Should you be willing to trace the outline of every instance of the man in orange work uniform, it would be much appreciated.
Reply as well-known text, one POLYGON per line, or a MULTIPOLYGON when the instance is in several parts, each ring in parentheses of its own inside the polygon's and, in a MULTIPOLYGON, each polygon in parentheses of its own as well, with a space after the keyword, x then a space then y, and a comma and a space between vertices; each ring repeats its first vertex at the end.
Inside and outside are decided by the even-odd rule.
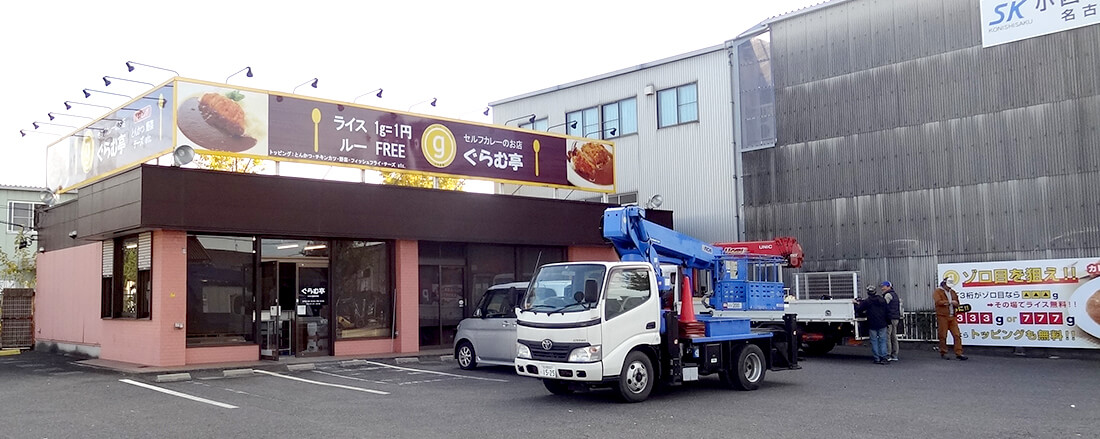
POLYGON ((947 283, 948 279, 944 278, 933 292, 938 328, 939 350, 942 359, 948 359, 946 338, 949 330, 953 338, 955 358, 959 360, 968 360, 967 356, 963 355, 961 336, 956 317, 957 308, 959 304, 958 295, 947 283))

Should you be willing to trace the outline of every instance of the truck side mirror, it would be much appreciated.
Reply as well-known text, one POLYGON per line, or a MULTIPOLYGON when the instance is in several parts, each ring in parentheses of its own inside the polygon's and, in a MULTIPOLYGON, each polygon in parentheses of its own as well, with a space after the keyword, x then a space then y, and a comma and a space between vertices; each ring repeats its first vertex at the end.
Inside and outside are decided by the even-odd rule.
POLYGON ((585 288, 583 298, 586 302, 597 302, 599 293, 597 281, 593 279, 589 279, 585 281, 585 288))

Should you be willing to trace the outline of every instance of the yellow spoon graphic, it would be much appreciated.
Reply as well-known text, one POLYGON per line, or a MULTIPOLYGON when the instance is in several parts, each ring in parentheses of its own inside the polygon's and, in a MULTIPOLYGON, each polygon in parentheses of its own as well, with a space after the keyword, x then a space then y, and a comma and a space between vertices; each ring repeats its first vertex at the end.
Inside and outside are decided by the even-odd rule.
POLYGON ((540 142, 536 139, 533 143, 533 150, 535 153, 535 176, 539 176, 539 159, 538 155, 540 150, 540 142))
POLYGON ((318 133, 319 129, 318 126, 321 119, 321 111, 317 108, 312 109, 312 120, 314 123, 314 151, 318 152, 319 143, 318 138, 318 133))

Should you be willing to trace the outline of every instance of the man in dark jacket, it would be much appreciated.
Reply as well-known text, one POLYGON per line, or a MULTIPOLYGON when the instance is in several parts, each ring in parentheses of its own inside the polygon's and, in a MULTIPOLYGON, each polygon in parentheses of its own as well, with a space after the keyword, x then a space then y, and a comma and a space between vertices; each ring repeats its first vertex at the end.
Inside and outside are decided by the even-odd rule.
POLYGON ((855 299, 856 313, 865 313, 870 336, 872 352, 875 364, 888 364, 888 354, 886 345, 887 331, 889 324, 888 311, 886 302, 875 287, 872 285, 867 287, 867 298, 862 300, 855 299))
POLYGON ((902 317, 900 298, 897 292, 892 288, 892 284, 888 280, 881 283, 880 288, 883 297, 887 304, 889 322, 887 334, 887 343, 888 361, 897 361, 899 352, 898 333, 897 335, 899 323, 902 317))

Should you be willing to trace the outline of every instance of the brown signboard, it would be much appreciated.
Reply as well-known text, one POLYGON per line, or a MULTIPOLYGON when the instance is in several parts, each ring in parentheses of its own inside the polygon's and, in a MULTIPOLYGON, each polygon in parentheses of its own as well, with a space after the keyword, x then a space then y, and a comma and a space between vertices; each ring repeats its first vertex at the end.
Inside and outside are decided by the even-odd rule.
POLYGON ((206 154, 228 155, 374 169, 382 171, 409 172, 463 178, 472 178, 603 192, 614 192, 614 150, 611 142, 436 118, 432 117, 230 87, 219 84, 178 81, 177 144, 188 144, 206 154))

